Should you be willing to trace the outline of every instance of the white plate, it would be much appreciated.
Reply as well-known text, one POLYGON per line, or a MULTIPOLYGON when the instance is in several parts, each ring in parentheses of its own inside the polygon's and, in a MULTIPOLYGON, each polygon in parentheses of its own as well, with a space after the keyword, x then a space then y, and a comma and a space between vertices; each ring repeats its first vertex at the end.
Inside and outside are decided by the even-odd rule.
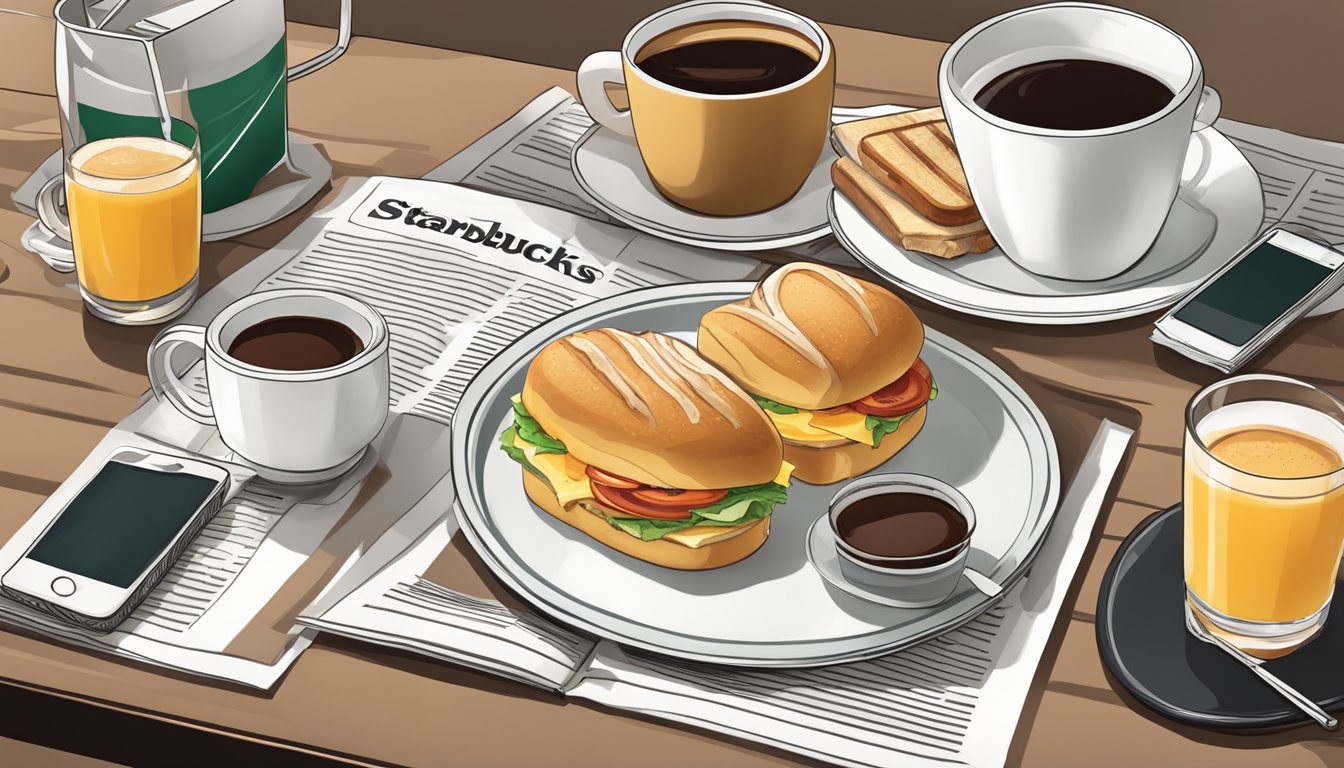
POLYGON ((932 302, 973 315, 1028 324, 1082 324, 1120 319, 1165 308, 1216 270, 1259 232, 1264 214, 1263 198, 1258 176, 1241 152, 1216 130, 1207 129, 1192 135, 1182 190, 1155 245, 1136 266, 1121 275, 1103 281, 1079 282, 1045 278, 1021 269, 996 248, 983 254, 970 254, 949 260, 909 251, 889 241, 844 195, 833 193, 829 206, 835 236, 850 253, 885 279, 932 302))
POLYGON ((790 247, 815 240, 831 233, 831 225, 827 216, 827 200, 832 189, 830 167, 836 156, 828 143, 799 193, 782 205, 764 212, 747 216, 723 217, 696 213, 670 202, 657 191, 649 177, 634 140, 595 124, 580 138, 572 150, 571 162, 576 180, 595 205, 617 220, 633 228, 679 243, 722 250, 751 251, 790 247))
MULTIPOLYGON (((497 447, 497 437, 512 420, 510 398, 520 390, 529 364, 542 345, 572 332, 597 327, 660 331, 693 342, 700 317, 710 309, 746 296, 754 282, 673 285, 643 290, 596 302, 555 319, 528 333, 484 367, 465 391, 452 425, 452 467, 460 528, 497 578, 546 614, 586 632, 624 644, 685 659, 749 666, 814 666, 878 656, 955 628, 985 611, 996 600, 964 582, 947 602, 930 609, 897 609, 873 604, 831 589, 808 562, 805 540, 808 526, 825 512, 835 487, 792 483, 788 503, 775 509, 770 537, 757 553, 736 564, 710 571, 686 572, 662 568, 616 552, 532 506, 521 487, 521 468, 497 447)), ((916 472, 944 479, 962 491, 976 508, 978 521, 968 565, 1006 588, 1023 576, 1055 513, 1061 486, 1056 446, 1047 423, 1026 394, 998 367, 958 342, 928 328, 923 355, 941 386, 922 433, 902 452, 875 471, 916 472)))
MULTIPOLYGON (((207 241, 223 240, 270 224, 297 210, 313 198, 330 181, 332 170, 330 163, 309 138, 290 131, 286 165, 273 170, 263 179, 250 197, 232 206, 204 215, 202 225, 202 240, 207 241)), ((67 262, 70 269, 74 268, 69 242, 57 237, 39 221, 34 221, 22 235, 21 241, 25 248, 40 255, 49 262, 67 262)), ((38 190, 62 169, 62 154, 58 149, 13 194, 12 198, 18 209, 35 216, 35 197, 38 190)))

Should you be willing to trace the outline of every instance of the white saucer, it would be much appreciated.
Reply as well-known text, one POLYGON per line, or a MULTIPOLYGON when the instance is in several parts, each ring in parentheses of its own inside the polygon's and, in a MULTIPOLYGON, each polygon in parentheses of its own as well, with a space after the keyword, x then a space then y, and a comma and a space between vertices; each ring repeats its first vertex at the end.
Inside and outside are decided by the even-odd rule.
POLYGON ((827 216, 826 201, 832 189, 830 166, 837 156, 829 146, 824 147, 811 173, 798 193, 786 203, 765 212, 745 216, 721 217, 696 213, 668 201, 657 191, 648 175, 634 140, 595 124, 575 143, 571 156, 571 163, 576 180, 596 206, 615 219, 635 229, 678 243, 721 250, 752 251, 785 248, 813 241, 830 234, 831 226, 827 216))
MULTIPOLYGON (((297 210, 318 194, 331 179, 332 167, 311 139, 290 131, 287 163, 271 171, 258 185, 258 189, 248 198, 232 206, 204 215, 202 225, 202 240, 207 241, 223 240, 270 224, 297 210)), ((64 272, 74 271, 74 264, 70 243, 58 237, 38 221, 34 221, 20 237, 25 248, 41 257, 54 269, 64 272)), ((45 160, 39 168, 11 195, 16 207, 30 215, 35 215, 36 192, 51 178, 62 172, 62 153, 58 150, 45 160)))
POLYGON ((1215 129, 1207 129, 1192 135, 1181 189, 1168 220, 1153 247, 1137 265, 1121 275, 1103 281, 1077 282, 1040 277, 1015 265, 997 247, 983 254, 971 254, 948 260, 906 250, 891 242, 844 196, 835 192, 830 199, 830 216, 837 239, 855 257, 887 280, 932 302, 973 315, 1012 322, 1043 325, 1069 325, 1101 322, 1135 316, 1166 307, 1215 271, 1259 232, 1264 214, 1263 197, 1258 175, 1238 149, 1215 129))
MULTIPOLYGON (((829 523, 827 515, 823 515, 812 524, 806 538, 806 552, 808 560, 825 582, 845 593, 875 604, 899 608, 918 608, 921 606, 912 606, 896 591, 885 591, 879 587, 855 583, 847 579, 841 570, 835 537, 829 523)), ((963 574, 963 580, 989 597, 997 597, 1003 589, 990 578, 968 568, 963 574)))
POLYGON ((309 471, 290 471, 277 469, 254 463, 236 454, 231 455, 230 460, 251 469, 262 479, 276 484, 291 485, 308 485, 330 481, 343 476, 357 465, 369 453, 367 446, 353 457, 333 467, 309 471))

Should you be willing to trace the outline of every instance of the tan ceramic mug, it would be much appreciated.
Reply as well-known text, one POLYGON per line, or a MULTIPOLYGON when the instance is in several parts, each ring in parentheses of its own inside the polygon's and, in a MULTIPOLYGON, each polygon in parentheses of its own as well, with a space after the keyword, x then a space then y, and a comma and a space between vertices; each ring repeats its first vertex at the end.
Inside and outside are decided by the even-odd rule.
POLYGON ((748 0, 698 1, 665 8, 633 26, 619 51, 595 52, 580 65, 577 88, 592 118, 608 129, 635 139, 652 182, 666 198, 692 211, 727 216, 757 213, 785 203, 802 187, 824 147, 830 126, 836 64, 831 43, 818 23, 785 9, 748 0), (630 108, 618 111, 605 92, 607 82, 626 86, 630 108))

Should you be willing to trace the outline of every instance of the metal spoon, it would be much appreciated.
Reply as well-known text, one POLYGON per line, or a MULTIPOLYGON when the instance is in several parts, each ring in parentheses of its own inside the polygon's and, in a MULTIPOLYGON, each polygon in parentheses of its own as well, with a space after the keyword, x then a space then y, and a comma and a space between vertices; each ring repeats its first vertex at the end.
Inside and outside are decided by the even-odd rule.
POLYGON ((1313 701, 1262 667, 1262 660, 1248 654, 1223 638, 1211 632, 1192 613, 1188 606, 1186 612, 1187 627, 1194 636, 1221 649, 1248 668, 1263 681, 1291 703, 1314 720, 1322 727, 1328 730, 1338 729, 1339 721, 1326 712, 1313 701))

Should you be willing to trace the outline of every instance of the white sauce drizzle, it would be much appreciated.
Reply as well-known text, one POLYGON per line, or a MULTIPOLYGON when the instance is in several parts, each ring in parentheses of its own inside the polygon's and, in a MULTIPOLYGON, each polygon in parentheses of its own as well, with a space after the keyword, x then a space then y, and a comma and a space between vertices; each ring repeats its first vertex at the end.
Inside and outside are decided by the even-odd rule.
POLYGON ((814 343, 798 326, 783 308, 780 295, 783 279, 789 274, 799 271, 813 272, 837 287, 861 316, 872 335, 878 334, 875 318, 863 297, 864 291, 862 284, 850 277, 832 269, 804 263, 793 263, 780 268, 764 280, 751 295, 741 302, 724 307, 729 311, 765 328, 784 341, 815 366, 829 372, 834 380, 836 370, 814 343))
POLYGON ((617 342, 646 374, 652 379, 654 383, 677 402, 690 423, 695 424, 700 422, 700 413, 695 404, 672 380, 679 378, 678 374, 669 368, 659 351, 652 346, 646 338, 611 329, 601 329, 605 334, 617 342))
MULTIPOLYGON (((736 428, 741 427, 741 421, 732 403, 713 387, 709 379, 714 379, 746 405, 755 407, 754 401, 722 372, 702 359, 688 346, 672 338, 653 332, 636 335, 613 329, 600 329, 591 333, 602 333, 617 343, 656 386, 677 402, 690 422, 700 423, 701 411, 689 393, 694 393, 736 428)), ((565 339, 571 346, 585 356, 599 373, 617 390, 629 407, 645 416, 652 427, 657 425, 648 401, 637 390, 631 379, 620 371, 610 357, 590 339, 581 334, 565 339)))
POLYGON ((619 372, 609 357, 593 341, 574 334, 566 339, 569 345, 585 355, 590 362, 622 396, 630 408, 639 412, 647 419, 651 426, 656 426, 656 419, 648 405, 634 390, 624 375, 619 372))
POLYGON ((647 333, 666 353, 664 359, 677 369, 683 380, 689 383, 696 393, 737 429, 742 425, 732 404, 727 401, 712 387, 707 379, 712 378, 718 381, 726 390, 735 394, 741 400, 750 406, 755 407, 755 402, 723 373, 702 359, 687 346, 679 343, 668 337, 647 333))

